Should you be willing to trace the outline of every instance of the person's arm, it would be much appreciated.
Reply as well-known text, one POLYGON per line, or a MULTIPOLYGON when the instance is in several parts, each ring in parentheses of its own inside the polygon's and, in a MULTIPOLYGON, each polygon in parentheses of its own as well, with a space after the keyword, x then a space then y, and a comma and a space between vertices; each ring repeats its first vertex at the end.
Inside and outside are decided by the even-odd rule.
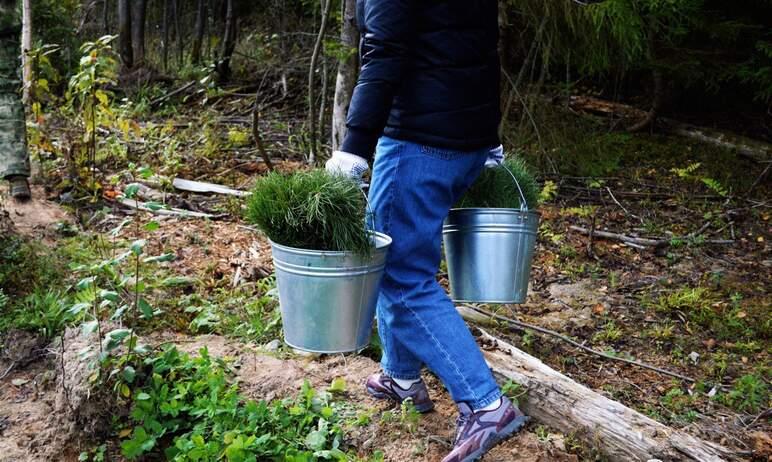
POLYGON ((363 13, 364 23, 360 25, 365 31, 362 44, 361 70, 357 85, 353 93, 347 120, 348 131, 341 148, 343 152, 355 155, 368 160, 372 158, 377 142, 387 122, 396 90, 400 86, 408 64, 410 44, 415 34, 415 5, 418 0, 365 0, 363 13))

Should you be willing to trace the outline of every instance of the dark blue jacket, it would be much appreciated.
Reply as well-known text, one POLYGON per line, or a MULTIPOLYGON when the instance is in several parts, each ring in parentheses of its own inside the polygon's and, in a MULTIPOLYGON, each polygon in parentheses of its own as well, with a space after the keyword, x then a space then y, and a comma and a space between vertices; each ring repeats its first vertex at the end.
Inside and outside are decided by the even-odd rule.
POLYGON ((352 98, 347 121, 348 133, 340 150, 371 159, 380 135, 436 147, 457 150, 475 150, 499 145, 497 130, 501 116, 499 95, 500 73, 498 51, 498 0, 357 0, 357 18, 362 35, 361 50, 361 72, 352 98))

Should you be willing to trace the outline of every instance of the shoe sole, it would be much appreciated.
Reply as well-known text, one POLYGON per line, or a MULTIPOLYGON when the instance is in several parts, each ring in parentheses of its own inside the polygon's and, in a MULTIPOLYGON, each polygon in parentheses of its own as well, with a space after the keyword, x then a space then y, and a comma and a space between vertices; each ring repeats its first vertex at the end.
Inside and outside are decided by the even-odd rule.
POLYGON ((478 460, 489 451, 499 444, 507 439, 523 428, 528 423, 530 419, 528 416, 522 416, 515 419, 500 432, 483 445, 482 447, 460 462, 474 462, 478 460))
MULTIPOLYGON (((382 400, 388 400, 396 402, 401 404, 402 400, 396 399, 392 395, 378 391, 366 385, 366 392, 374 398, 382 400)), ((419 406, 414 403, 416 411, 420 413, 428 413, 434 409, 434 403, 430 402, 419 406)))

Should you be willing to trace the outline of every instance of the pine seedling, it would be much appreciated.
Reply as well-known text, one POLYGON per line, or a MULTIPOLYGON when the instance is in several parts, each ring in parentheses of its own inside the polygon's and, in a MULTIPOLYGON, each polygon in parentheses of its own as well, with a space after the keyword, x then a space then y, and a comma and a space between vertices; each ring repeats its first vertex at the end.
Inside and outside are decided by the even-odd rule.
POLYGON ((349 251, 368 256, 372 248, 371 236, 365 225, 366 211, 365 196, 356 182, 342 176, 331 175, 322 170, 314 170, 288 175, 274 172, 260 179, 257 183, 247 204, 246 220, 257 226, 275 243, 290 247, 326 251, 349 251))
POLYGON ((506 168, 500 167, 484 170, 480 176, 457 204, 457 208, 498 208, 521 209, 521 196, 517 186, 512 176, 517 179, 529 210, 533 210, 537 207, 540 191, 535 177, 531 172, 527 164, 520 157, 505 159, 504 164, 506 168))

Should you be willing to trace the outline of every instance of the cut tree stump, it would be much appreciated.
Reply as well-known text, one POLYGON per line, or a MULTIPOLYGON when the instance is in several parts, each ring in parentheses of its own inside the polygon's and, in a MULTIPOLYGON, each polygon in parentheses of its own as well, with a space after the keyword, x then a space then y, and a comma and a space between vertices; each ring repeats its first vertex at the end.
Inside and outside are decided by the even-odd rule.
POLYGON ((664 462, 676 461, 718 462, 736 458, 730 451, 716 444, 701 440, 684 432, 670 428, 640 413, 606 397, 580 384, 552 369, 536 358, 483 331, 483 339, 486 346, 483 352, 488 363, 496 375, 519 384, 528 390, 521 406, 525 412, 536 420, 567 434, 575 434, 604 452, 610 460, 623 462, 660 460, 664 462))

